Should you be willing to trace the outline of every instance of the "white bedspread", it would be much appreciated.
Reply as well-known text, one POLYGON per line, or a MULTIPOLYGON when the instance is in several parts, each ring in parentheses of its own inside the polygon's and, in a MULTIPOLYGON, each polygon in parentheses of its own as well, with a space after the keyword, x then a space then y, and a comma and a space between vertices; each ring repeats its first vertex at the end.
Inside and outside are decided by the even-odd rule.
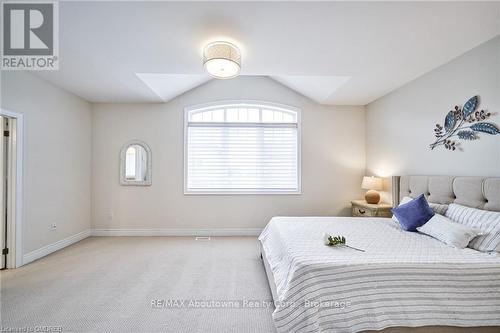
POLYGON ((276 283, 278 300, 273 316, 278 332, 317 332, 322 331, 345 332, 357 332, 363 330, 377 330, 393 326, 410 327, 432 325, 465 326, 500 326, 500 256, 483 253, 468 248, 460 250, 450 247, 426 235, 402 231, 392 219, 379 218, 305 217, 274 217, 259 237, 276 283), (347 244, 367 251, 361 252, 347 248, 328 247, 323 244, 322 237, 323 233, 346 236, 347 244))

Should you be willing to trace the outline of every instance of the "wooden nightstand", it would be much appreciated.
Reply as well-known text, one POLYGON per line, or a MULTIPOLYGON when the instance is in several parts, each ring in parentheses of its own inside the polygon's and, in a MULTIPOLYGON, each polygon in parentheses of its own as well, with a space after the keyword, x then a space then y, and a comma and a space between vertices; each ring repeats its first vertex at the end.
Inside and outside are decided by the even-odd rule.
POLYGON ((391 209, 392 205, 384 203, 374 204, 369 204, 364 200, 351 200, 352 210, 352 216, 359 217, 392 217, 391 209))

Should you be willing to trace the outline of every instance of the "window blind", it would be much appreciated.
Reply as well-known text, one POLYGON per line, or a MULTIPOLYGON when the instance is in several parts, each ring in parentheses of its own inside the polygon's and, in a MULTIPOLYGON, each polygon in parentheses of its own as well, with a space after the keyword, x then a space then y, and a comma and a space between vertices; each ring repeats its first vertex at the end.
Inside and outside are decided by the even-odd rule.
MULTIPOLYGON (((189 119, 203 119, 199 115, 187 118, 186 135, 185 178, 186 192, 191 193, 202 192, 228 192, 258 193, 265 192, 275 193, 280 192, 297 193, 299 189, 299 163, 298 122, 293 118, 289 123, 267 122, 262 121, 262 117, 256 117, 251 120, 261 120, 257 122, 215 122, 210 120, 204 121, 189 121, 189 119)), ((231 117, 224 116, 219 119, 226 119, 231 117)))

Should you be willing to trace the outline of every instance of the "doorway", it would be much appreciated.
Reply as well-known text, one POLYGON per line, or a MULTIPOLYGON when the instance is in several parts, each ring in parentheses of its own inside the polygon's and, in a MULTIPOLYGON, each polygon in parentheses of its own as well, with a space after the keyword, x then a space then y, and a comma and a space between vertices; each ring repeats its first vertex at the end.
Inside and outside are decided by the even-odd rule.
POLYGON ((21 229, 22 225, 21 221, 22 213, 21 207, 22 201, 22 115, 2 109, 0 109, 0 154, 1 158, 0 163, 0 207, 1 211, 0 218, 0 269, 15 268, 22 265, 21 229))
POLYGON ((7 235, 8 225, 7 226, 8 218, 8 202, 7 198, 8 186, 8 179, 7 175, 8 165, 8 137, 9 133, 8 128, 8 118, 0 116, 0 154, 1 158, 0 163, 0 177, 1 181, 0 186, 0 203, 1 211, 0 220, 1 218, 0 227, 0 246, 1 252, 0 269, 7 269, 7 260, 8 252, 7 243, 8 239, 7 235))

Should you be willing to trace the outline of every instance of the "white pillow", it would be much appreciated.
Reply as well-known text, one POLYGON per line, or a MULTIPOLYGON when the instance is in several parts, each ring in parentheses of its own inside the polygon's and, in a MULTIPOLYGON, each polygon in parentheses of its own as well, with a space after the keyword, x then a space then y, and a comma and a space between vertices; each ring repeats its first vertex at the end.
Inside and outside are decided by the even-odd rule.
POLYGON ((448 208, 448 206, 449 205, 445 204, 429 203, 429 205, 436 214, 445 215, 446 212, 448 208))
POLYGON ((445 216, 461 224, 480 230, 482 234, 470 242, 469 247, 484 252, 500 252, 500 212, 487 211, 468 207, 457 204, 450 204, 445 216))
POLYGON ((462 249, 466 247, 472 239, 481 234, 481 231, 453 221, 446 217, 436 213, 427 223, 422 226, 417 228, 418 231, 424 234, 428 235, 456 248, 462 249))

